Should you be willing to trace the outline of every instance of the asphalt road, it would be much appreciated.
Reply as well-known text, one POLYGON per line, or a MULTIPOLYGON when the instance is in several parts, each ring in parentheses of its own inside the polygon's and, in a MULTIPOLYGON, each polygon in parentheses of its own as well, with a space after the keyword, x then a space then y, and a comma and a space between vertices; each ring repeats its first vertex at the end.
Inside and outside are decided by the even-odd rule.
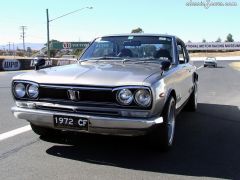
MULTIPOLYGON (((160 153, 149 148, 146 142, 141 138, 111 137, 107 136, 66 134, 66 136, 62 135, 53 139, 41 139, 31 131, 26 132, 4 140, 0 141, 0 179, 92 179, 101 179, 105 180, 120 179, 203 179, 219 178, 228 179, 240 179, 240 72, 229 66, 230 61, 221 61, 218 68, 201 68, 198 70, 199 76, 199 107, 197 112, 193 113, 187 112, 183 112, 178 116, 176 128, 175 145, 173 149, 167 153, 160 153)), ((21 72, 11 72, 9 73, 0 73, 0 134, 1 134, 29 124, 23 120, 18 120, 14 118, 9 109, 13 104, 10 89, 11 77, 21 72)), ((201 66, 202 62, 194 62, 197 67, 201 66)))

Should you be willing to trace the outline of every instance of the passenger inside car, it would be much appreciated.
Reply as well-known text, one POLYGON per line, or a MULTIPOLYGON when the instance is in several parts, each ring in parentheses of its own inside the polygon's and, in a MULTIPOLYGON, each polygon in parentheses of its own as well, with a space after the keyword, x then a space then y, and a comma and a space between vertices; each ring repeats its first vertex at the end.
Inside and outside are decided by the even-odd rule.
POLYGON ((154 58, 163 59, 172 61, 172 58, 168 50, 164 49, 159 49, 161 50, 156 51, 154 55, 154 58))

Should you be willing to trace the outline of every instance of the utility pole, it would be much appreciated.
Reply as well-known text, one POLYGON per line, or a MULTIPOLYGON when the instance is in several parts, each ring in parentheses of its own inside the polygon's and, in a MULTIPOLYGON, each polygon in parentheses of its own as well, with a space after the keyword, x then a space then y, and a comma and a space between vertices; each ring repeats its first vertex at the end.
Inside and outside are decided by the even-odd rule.
POLYGON ((26 26, 20 26, 20 28, 22 31, 21 38, 22 36, 23 44, 23 50, 25 53, 25 29, 28 27, 26 26))
POLYGON ((55 18, 50 20, 49 17, 48 9, 46 9, 47 23, 47 51, 48 59, 50 59, 50 42, 49 38, 50 40, 49 29, 49 23, 56 20, 69 15, 75 13, 79 11, 81 11, 85 9, 93 9, 93 7, 85 7, 78 9, 74 11, 67 13, 55 18))
POLYGON ((9 47, 8 50, 10 53, 10 45, 11 43, 9 41, 8 46, 9 47))
POLYGON ((49 45, 50 42, 49 37, 50 39, 49 30, 49 16, 48 9, 46 9, 47 23, 47 51, 48 61, 50 58, 50 43, 49 45))
POLYGON ((13 54, 15 58, 16 51, 15 50, 15 45, 13 41, 13 54))

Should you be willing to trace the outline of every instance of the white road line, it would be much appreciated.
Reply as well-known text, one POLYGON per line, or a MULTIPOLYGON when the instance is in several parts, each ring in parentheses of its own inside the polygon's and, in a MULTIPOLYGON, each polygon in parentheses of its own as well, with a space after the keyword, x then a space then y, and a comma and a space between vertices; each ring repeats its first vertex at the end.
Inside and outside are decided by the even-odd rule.
POLYGON ((31 130, 31 126, 29 125, 19 128, 15 129, 16 130, 9 131, 5 133, 0 134, 0 141, 4 140, 6 139, 20 134, 31 130))
POLYGON ((201 66, 196 69, 198 70, 202 68, 204 67, 202 66, 201 66))

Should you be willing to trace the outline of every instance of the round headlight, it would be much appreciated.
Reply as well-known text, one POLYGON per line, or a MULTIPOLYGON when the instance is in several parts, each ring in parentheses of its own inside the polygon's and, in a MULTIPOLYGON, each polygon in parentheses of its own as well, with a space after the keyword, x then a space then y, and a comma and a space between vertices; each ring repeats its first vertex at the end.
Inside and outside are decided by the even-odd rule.
POLYGON ((27 93, 30 98, 37 98, 39 93, 38 86, 33 84, 30 84, 27 89, 27 93))
POLYGON ((14 93, 17 98, 23 98, 24 97, 26 93, 26 89, 24 84, 22 83, 17 83, 14 88, 14 93))
POLYGON ((140 89, 142 90, 138 90, 135 94, 135 100, 137 104, 144 107, 148 107, 151 103, 151 101, 152 99, 149 91, 144 89, 140 89))
POLYGON ((132 92, 128 89, 123 89, 119 91, 118 91, 117 95, 117 99, 120 103, 124 105, 128 105, 132 103, 133 99, 133 95, 132 92))

